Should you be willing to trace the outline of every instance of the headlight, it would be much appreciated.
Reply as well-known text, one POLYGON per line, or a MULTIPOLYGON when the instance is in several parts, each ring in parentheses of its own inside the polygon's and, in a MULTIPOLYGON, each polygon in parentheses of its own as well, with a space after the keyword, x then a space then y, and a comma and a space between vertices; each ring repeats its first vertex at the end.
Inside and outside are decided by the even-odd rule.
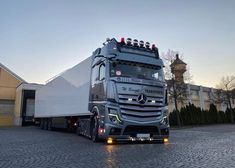
POLYGON ((165 93, 165 104, 167 107, 168 103, 168 92, 166 88, 165 93))
POLYGON ((163 115, 163 117, 166 116, 170 115, 169 114, 169 112, 168 107, 165 107, 163 115))
POLYGON ((109 119, 110 121, 116 124, 121 123, 123 122, 119 119, 119 118, 117 114, 117 110, 113 109, 109 109, 109 115, 108 113, 109 119))
POLYGON ((164 116, 160 122, 160 123, 164 125, 168 125, 169 124, 168 117, 166 116, 164 116))
POLYGON ((161 121, 160 122, 161 124, 168 125, 169 124, 168 117, 169 113, 168 112, 168 108, 165 108, 164 112, 163 113, 163 117, 161 121))
POLYGON ((116 87, 114 83, 115 82, 109 82, 108 86, 107 87, 107 93, 106 91, 107 96, 107 100, 112 102, 116 103, 118 99, 117 96, 116 91, 116 87))

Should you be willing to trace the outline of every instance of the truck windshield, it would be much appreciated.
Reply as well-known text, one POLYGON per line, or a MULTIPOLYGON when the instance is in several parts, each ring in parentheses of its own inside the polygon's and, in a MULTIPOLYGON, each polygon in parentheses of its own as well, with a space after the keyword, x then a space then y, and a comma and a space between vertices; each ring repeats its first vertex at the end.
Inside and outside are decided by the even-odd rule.
POLYGON ((147 64, 136 63, 134 62, 114 61, 110 63, 110 76, 113 77, 126 77, 142 79, 151 80, 158 80, 163 81, 164 77, 162 68, 160 66, 156 66, 147 64))

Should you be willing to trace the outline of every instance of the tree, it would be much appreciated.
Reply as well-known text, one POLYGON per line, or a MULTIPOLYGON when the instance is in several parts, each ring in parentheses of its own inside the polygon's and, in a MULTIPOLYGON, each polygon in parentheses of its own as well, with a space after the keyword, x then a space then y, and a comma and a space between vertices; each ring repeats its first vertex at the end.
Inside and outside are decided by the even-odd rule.
POLYGON ((235 88, 235 76, 225 76, 227 77, 222 77, 221 81, 219 85, 216 87, 220 89, 219 92, 219 96, 218 98, 219 100, 227 105, 227 109, 229 110, 230 114, 230 119, 231 123, 234 123, 234 119, 232 107, 232 102, 231 102, 233 98, 233 94, 232 94, 235 88))
POLYGON ((187 85, 184 80, 186 77, 187 81, 188 81, 192 79, 190 76, 189 72, 187 71, 186 66, 187 64, 182 61, 182 53, 179 57, 179 53, 175 51, 171 50, 167 50, 169 51, 165 54, 166 53, 162 53, 162 57, 164 61, 165 65, 165 77, 167 81, 168 92, 169 96, 173 98, 176 116, 177 118, 178 127, 182 125, 182 121, 179 110, 178 105, 179 101, 182 104, 184 104, 184 101, 187 100, 188 96, 187 85), (185 72, 187 72, 187 76, 185 76, 185 72))

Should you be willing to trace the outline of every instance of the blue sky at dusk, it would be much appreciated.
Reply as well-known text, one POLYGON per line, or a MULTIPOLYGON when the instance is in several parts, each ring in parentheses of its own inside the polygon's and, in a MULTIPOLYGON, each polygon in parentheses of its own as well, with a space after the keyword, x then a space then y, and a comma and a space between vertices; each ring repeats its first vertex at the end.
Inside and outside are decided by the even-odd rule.
POLYGON ((220 82, 221 77, 227 75, 235 75, 235 1, 231 0, 166 0, 124 1, 108 0, 90 1, 68 0, 0 0, 0 62, 9 68, 28 82, 43 83, 50 78, 63 71, 73 66, 89 56, 97 47, 101 47, 107 37, 114 37, 118 39, 122 37, 129 37, 154 43, 159 47, 160 53, 165 52, 169 49, 176 50, 183 54, 184 60, 190 68, 190 72, 193 76, 195 84, 213 87, 220 82))

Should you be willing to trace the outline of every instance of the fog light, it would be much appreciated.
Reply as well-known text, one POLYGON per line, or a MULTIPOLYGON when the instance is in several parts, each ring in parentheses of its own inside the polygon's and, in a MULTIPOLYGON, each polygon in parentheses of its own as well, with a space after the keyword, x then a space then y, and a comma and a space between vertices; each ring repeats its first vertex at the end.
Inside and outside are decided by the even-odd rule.
POLYGON ((169 139, 168 138, 164 138, 163 141, 164 143, 168 143, 169 141, 169 139))
POLYGON ((108 144, 112 144, 113 143, 113 139, 112 138, 108 138, 107 141, 108 144))

